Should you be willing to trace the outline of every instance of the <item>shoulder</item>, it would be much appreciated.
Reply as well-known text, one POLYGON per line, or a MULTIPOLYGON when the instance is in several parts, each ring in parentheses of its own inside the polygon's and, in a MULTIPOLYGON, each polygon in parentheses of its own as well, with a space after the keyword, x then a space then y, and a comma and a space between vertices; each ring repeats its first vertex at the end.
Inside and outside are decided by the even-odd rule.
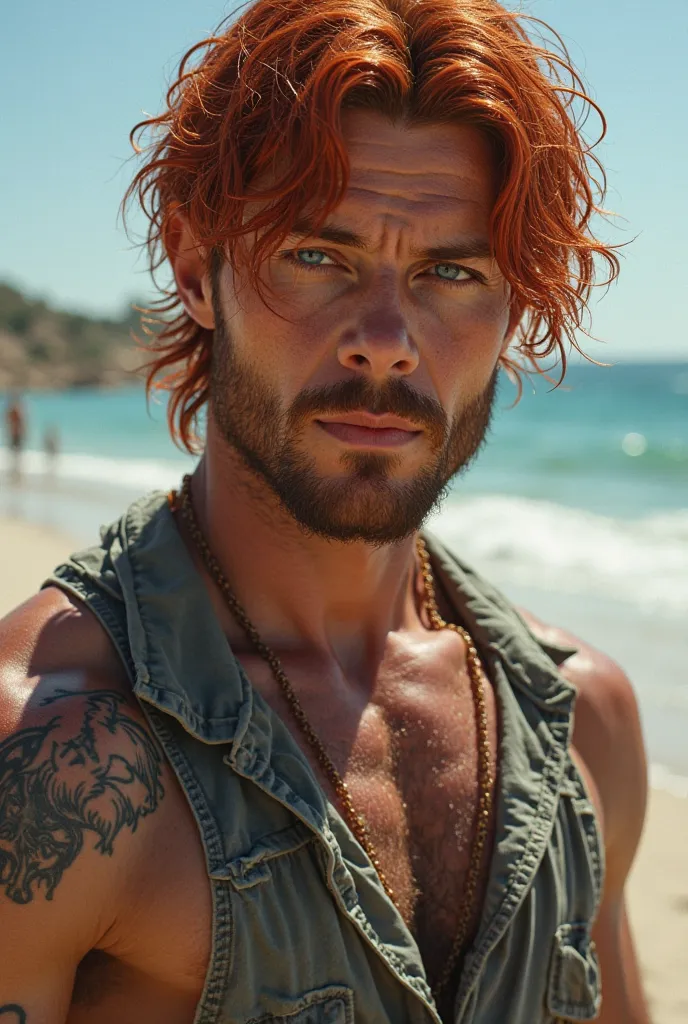
POLYGON ((591 781, 599 801, 608 857, 608 875, 617 874, 621 883, 629 869, 642 832, 647 798, 647 765, 637 702, 631 681, 625 671, 610 657, 564 629, 545 624, 526 611, 518 610, 537 639, 576 648, 576 652, 560 666, 559 671, 576 688, 577 694, 572 744, 574 755, 582 762, 586 779, 591 781))
POLYGON ((42 590, 0 619, 0 678, 4 679, 35 676, 44 672, 64 672, 73 671, 92 672, 109 678, 115 683, 126 689, 128 684, 123 664, 107 634, 88 607, 55 585, 42 590))
POLYGON ((78 890, 85 883, 96 893, 121 892, 114 883, 126 874, 131 855, 127 840, 158 807, 164 796, 162 755, 127 684, 125 672, 105 633, 88 610, 58 590, 49 587, 0 621, 0 906, 41 905, 78 890))

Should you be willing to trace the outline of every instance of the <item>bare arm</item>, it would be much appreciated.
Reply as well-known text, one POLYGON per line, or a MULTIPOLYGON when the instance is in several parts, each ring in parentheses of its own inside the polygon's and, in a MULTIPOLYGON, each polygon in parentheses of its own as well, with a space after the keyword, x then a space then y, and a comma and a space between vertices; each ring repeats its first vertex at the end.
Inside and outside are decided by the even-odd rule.
POLYGON ((620 667, 610 659, 564 631, 545 626, 528 613, 522 613, 534 633, 541 638, 578 647, 578 653, 565 662, 560 672, 578 688, 573 744, 574 753, 586 779, 603 826, 606 861, 605 885, 602 903, 593 932, 602 970, 602 1009, 598 1019, 603 1024, 650 1024, 625 903, 625 885, 641 838, 647 799, 647 768, 637 705, 630 681, 620 667))
POLYGON ((647 768, 637 706, 629 680, 619 667, 599 653, 583 650, 570 670, 570 678, 579 686, 574 745, 591 775, 601 802, 604 825, 606 860, 605 890, 594 934, 602 967, 603 999, 600 1021, 604 1024, 648 1024, 649 1016, 643 992, 637 960, 626 909, 625 886, 641 837, 647 802, 647 768))
MULTIPOLYGON (((67 1017, 77 965, 87 952, 104 942, 117 920, 117 910, 133 855, 132 836, 143 819, 154 813, 164 796, 161 778, 162 756, 136 710, 116 686, 73 668, 28 674, 23 670, 42 661, 34 621, 25 607, 0 625, 0 958, 0 1024, 57 1024, 67 1017)), ((55 661, 56 650, 53 636, 50 659, 55 661)), ((35 607, 46 612, 45 597, 35 607)))

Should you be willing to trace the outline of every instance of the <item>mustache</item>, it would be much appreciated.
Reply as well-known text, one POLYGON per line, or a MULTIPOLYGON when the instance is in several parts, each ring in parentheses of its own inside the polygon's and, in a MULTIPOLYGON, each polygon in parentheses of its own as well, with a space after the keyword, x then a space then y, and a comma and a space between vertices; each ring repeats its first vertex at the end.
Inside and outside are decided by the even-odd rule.
POLYGON ((420 393, 402 378, 393 378, 382 386, 378 386, 363 378, 353 378, 320 388, 308 388, 301 392, 291 404, 288 414, 289 427, 297 428, 307 419, 319 414, 347 413, 364 411, 376 415, 394 415, 407 419, 424 428, 438 441, 444 438, 448 428, 448 419, 441 405, 436 400, 420 393))

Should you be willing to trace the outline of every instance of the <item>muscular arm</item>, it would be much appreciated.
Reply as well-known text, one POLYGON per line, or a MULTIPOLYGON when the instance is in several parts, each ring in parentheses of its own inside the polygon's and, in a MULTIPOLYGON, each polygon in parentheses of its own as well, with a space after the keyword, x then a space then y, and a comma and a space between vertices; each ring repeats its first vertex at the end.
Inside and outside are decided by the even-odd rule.
POLYGON ((647 768, 637 706, 631 685, 626 675, 612 660, 564 631, 546 626, 527 613, 522 613, 532 631, 542 639, 574 646, 579 652, 566 661, 559 671, 578 689, 572 751, 580 766, 598 810, 604 833, 606 867, 603 899, 593 933, 601 964, 603 998, 599 1024, 650 1024, 625 904, 625 886, 638 846, 644 821, 647 795, 647 768))
POLYGON ((70 643, 69 607, 60 607, 61 626, 58 630, 50 597, 39 596, 0 624, 0 992, 0 1024, 54 1024, 67 1018, 77 965, 87 952, 102 943, 116 922, 118 904, 132 856, 132 837, 144 819, 155 812, 163 797, 161 755, 136 708, 131 706, 112 676, 79 670, 79 644, 70 643))

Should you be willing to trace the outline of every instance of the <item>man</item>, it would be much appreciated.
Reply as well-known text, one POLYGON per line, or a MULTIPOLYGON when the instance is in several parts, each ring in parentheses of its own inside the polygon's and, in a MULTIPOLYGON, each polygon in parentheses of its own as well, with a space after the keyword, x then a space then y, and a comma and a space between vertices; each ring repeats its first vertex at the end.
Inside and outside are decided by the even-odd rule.
POLYGON ((538 1024, 558 1019, 637 1024, 648 1021, 624 905, 624 886, 642 828, 646 769, 635 702, 626 676, 606 658, 560 630, 523 617, 420 527, 452 478, 476 455, 487 430, 498 368, 560 350, 581 321, 598 254, 616 271, 615 255, 591 235, 591 168, 563 91, 542 71, 555 60, 534 48, 515 18, 489 0, 258 0, 180 72, 133 187, 149 215, 151 263, 167 258, 174 276, 150 374, 169 369, 171 426, 192 447, 195 414, 208 405, 203 459, 178 493, 142 498, 91 548, 57 569, 47 587, 4 621, 0 946, 0 1015, 27 1022, 286 1022, 290 1024, 436 1022, 538 1024))
POLYGON ((19 482, 21 478, 21 459, 25 441, 26 425, 26 420, 19 393, 12 393, 9 397, 5 412, 5 419, 7 442, 11 460, 10 473, 11 479, 15 482, 19 482))

